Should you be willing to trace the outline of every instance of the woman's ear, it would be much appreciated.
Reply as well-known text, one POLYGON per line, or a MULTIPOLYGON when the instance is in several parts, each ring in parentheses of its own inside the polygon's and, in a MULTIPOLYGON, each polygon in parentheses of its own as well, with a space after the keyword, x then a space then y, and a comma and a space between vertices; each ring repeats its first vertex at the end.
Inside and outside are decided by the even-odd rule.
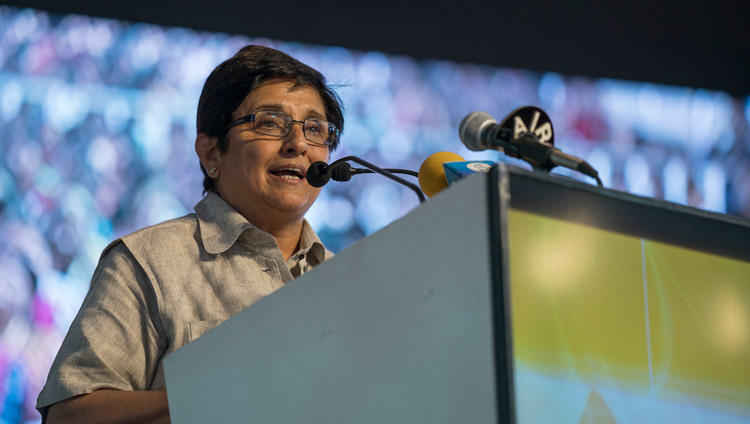
POLYGON ((196 138, 195 143, 195 151, 202 165, 208 173, 210 177, 214 178, 218 176, 219 168, 219 161, 218 138, 213 136, 209 136, 204 133, 199 133, 196 138))

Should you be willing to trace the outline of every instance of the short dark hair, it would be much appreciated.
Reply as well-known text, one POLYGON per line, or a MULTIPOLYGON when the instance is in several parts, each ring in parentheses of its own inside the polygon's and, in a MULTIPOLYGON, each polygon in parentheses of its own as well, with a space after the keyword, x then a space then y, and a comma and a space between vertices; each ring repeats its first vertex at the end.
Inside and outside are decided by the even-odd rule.
MULTIPOLYGON (((264 82, 277 79, 293 81, 295 87, 308 86, 314 87, 320 95, 324 105, 327 120, 335 125, 340 131, 330 148, 332 152, 337 147, 344 125, 343 109, 341 99, 326 83, 325 77, 315 69, 280 51, 266 47, 254 45, 247 45, 238 51, 235 55, 218 65, 207 78, 200 97, 197 110, 197 131, 218 139, 217 146, 220 152, 225 153, 229 147, 226 138, 228 132, 227 127, 233 118, 233 114, 251 92, 264 82)), ((214 180, 209 176, 201 163, 201 169, 204 175, 204 192, 215 191, 214 180)))

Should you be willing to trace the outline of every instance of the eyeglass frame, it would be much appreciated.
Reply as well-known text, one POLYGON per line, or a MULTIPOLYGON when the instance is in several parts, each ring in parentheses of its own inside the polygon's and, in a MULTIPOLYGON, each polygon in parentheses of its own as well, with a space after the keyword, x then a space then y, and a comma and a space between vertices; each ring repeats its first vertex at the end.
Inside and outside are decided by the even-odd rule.
POLYGON ((225 131, 229 131, 233 127, 246 123, 253 122, 252 131, 264 136, 282 138, 287 136, 291 131, 292 126, 294 123, 298 123, 302 124, 303 135, 307 142, 320 146, 332 147, 335 143, 339 135, 339 130, 337 126, 329 121, 316 118, 307 118, 304 120, 298 120, 292 119, 291 115, 284 112, 271 110, 259 110, 250 114, 232 121, 225 127, 225 131), (259 132, 255 127, 255 115, 262 112, 286 115, 291 119, 290 123, 286 128, 285 134, 281 135, 272 135, 259 132), (329 130, 332 129, 331 134, 328 139, 329 143, 321 143, 310 140, 307 136, 305 124, 308 120, 312 120, 328 124, 329 130))

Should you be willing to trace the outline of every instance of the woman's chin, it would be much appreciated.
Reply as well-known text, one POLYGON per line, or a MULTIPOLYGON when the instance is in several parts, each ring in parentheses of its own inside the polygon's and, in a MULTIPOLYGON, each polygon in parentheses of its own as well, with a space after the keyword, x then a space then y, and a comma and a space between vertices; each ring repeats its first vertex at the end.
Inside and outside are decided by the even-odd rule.
POLYGON ((312 205, 315 199, 311 199, 307 196, 299 196, 287 194, 274 199, 269 205, 280 212, 304 215, 304 214, 312 205))

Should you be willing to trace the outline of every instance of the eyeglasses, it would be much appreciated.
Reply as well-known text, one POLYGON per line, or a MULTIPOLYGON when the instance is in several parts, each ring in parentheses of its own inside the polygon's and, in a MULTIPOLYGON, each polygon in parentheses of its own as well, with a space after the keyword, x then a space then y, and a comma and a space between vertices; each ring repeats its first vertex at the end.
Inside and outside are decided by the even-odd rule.
POLYGON ((305 139, 311 143, 319 145, 329 146, 333 145, 338 136, 339 130, 335 125, 327 121, 313 118, 309 118, 302 121, 292 119, 292 117, 286 113, 274 111, 257 111, 257 112, 230 122, 226 128, 228 130, 233 127, 248 122, 252 123, 252 130, 260 134, 275 137, 284 137, 290 133, 292 124, 297 123, 302 124, 303 132, 305 139))

